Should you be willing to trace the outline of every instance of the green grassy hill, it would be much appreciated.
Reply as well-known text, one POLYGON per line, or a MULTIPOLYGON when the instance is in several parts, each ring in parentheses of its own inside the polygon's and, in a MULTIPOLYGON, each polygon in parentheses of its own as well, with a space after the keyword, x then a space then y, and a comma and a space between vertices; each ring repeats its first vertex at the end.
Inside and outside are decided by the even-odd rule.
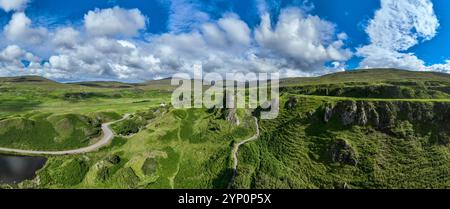
POLYGON ((446 178, 450 170, 450 151, 449 147, 450 137, 450 103, 449 90, 450 78, 448 74, 416 72, 382 69, 378 70, 364 70, 327 75, 317 78, 296 78, 283 81, 281 91, 283 96, 280 116, 275 120, 261 121, 262 136, 255 142, 244 146, 239 154, 241 164, 238 169, 238 175, 233 185, 236 188, 450 188, 450 183, 446 178))
POLYGON ((286 96, 281 114, 276 120, 261 121, 262 135, 259 140, 244 147, 239 154, 241 164, 238 170, 238 174, 234 187, 239 188, 449 188, 450 183, 445 177, 450 171, 450 150, 448 146, 450 139, 450 103, 446 102, 375 101, 359 100, 331 100, 291 95, 286 96))
POLYGON ((352 83, 374 83, 397 82, 425 82, 429 81, 434 82, 443 82, 447 83, 450 82, 450 76, 449 74, 434 72, 425 72, 411 71, 395 69, 361 69, 359 70, 347 71, 330 74, 318 77, 304 78, 292 78, 284 79, 280 82, 282 86, 289 86, 308 85, 312 84, 316 85, 321 84, 352 83))
MULTIPOLYGON (((261 136, 257 140, 242 146, 238 152, 239 162, 236 179, 231 183, 234 188, 450 188, 450 182, 447 177, 450 172, 450 76, 446 74, 385 69, 374 69, 337 73, 315 78, 292 78, 280 80, 281 105, 279 118, 272 120, 259 120, 261 136)), ((235 143, 253 136, 256 129, 249 110, 238 110, 239 125, 225 119, 229 111, 217 109, 197 109, 175 110, 169 106, 162 108, 161 103, 169 104, 172 88, 168 79, 137 84, 129 84, 114 82, 89 82, 62 84, 38 77, 0 78, 0 146, 57 150, 63 148, 80 147, 92 142, 98 132, 99 121, 114 121, 126 113, 133 114, 129 119, 113 125, 114 131, 122 136, 113 139, 112 144, 96 152, 77 156, 49 157, 45 167, 39 171, 36 180, 23 182, 19 186, 23 188, 226 188, 231 181, 232 171, 231 149, 235 143)))
POLYGON ((239 113, 242 119, 242 124, 238 126, 223 119, 219 111, 214 111, 202 109, 193 110, 173 110, 157 108, 150 110, 155 112, 155 118, 137 133, 127 137, 117 137, 109 147, 104 148, 97 152, 79 156, 50 157, 45 167, 38 172, 39 181, 26 181, 20 185, 24 188, 225 188, 228 184, 232 174, 231 165, 231 150, 233 143, 246 138, 253 134, 255 128, 251 118, 243 112, 239 113))
POLYGON ((39 76, 20 76, 18 77, 0 77, 0 82, 9 83, 57 83, 53 81, 39 76))
POLYGON ((450 75, 441 73, 419 72, 385 69, 374 69, 370 70, 360 70, 337 73, 315 78, 298 78, 286 79, 281 81, 281 91, 305 95, 311 95, 358 98, 384 98, 407 99, 450 99, 450 75))
POLYGON ((73 114, 56 115, 37 113, 19 117, 13 117, 6 119, 0 121, 0 147, 14 148, 18 149, 35 150, 65 150, 83 147, 86 147, 98 137, 100 136, 100 121, 85 116, 73 114))

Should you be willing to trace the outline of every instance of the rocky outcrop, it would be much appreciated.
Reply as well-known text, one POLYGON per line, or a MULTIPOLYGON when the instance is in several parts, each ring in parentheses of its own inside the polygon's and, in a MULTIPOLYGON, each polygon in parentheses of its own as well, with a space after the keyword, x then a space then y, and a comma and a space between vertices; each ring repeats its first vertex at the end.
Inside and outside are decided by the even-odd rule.
POLYGON ((116 164, 120 163, 121 159, 120 156, 113 154, 114 155, 110 155, 106 157, 106 161, 114 165, 116 165, 116 164))
POLYGON ((329 152, 331 161, 335 163, 339 163, 343 164, 356 166, 358 162, 355 152, 352 148, 347 142, 346 140, 342 139, 337 139, 331 146, 329 152))
POLYGON ((333 114, 333 107, 331 107, 327 105, 325 108, 324 112, 324 116, 323 118, 324 122, 328 123, 330 120, 333 114))
POLYGON ((294 92, 298 94, 341 97, 362 98, 388 98, 409 99, 416 98, 427 99, 436 98, 434 99, 443 98, 448 98, 450 95, 450 87, 446 87, 447 83, 444 82, 435 84, 418 82, 392 82, 376 85, 372 85, 371 83, 363 82, 357 82, 359 83, 335 84, 313 85, 292 86, 279 88, 281 91, 294 92))
POLYGON ((355 125, 364 126, 371 126, 378 130, 403 138, 412 138, 411 130, 421 127, 427 131, 432 131, 436 141, 440 144, 448 144, 450 141, 449 137, 450 133, 450 103, 430 102, 392 101, 355 101, 349 100, 345 101, 340 101, 333 105, 328 104, 323 107, 323 120, 326 124, 334 118, 345 126, 351 126, 355 125))
POLYGON ((290 97, 286 103, 285 106, 286 109, 290 110, 294 109, 297 105, 298 101, 298 99, 294 97, 290 97))
POLYGON ((343 101, 339 102, 333 106, 327 104, 324 109, 324 114, 323 119, 326 123, 330 121, 332 117, 337 116, 339 121, 345 126, 352 125, 366 125, 372 123, 378 125, 379 123, 379 115, 372 103, 349 101, 343 101))
POLYGON ((355 102, 351 101, 347 102, 346 102, 341 106, 340 107, 342 113, 340 119, 341 117, 342 124, 346 126, 349 125, 354 124, 356 120, 358 107, 355 102))
POLYGON ((237 110, 234 108, 230 109, 226 109, 224 116, 226 121, 227 121, 233 124, 237 125, 241 124, 240 123, 239 119, 237 115, 237 110))
POLYGON ((361 101, 340 101, 333 106, 327 105, 324 108, 324 122, 329 122, 332 117, 336 117, 341 121, 343 125, 371 125, 382 128, 392 126, 397 120, 407 120, 413 123, 418 122, 444 123, 450 121, 450 103, 436 103, 414 102, 389 102, 381 101, 377 102, 361 101))

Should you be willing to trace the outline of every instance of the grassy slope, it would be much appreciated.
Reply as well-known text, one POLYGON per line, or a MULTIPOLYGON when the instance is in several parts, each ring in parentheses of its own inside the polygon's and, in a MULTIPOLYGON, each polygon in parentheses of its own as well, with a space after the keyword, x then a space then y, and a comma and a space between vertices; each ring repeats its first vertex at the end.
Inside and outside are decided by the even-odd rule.
POLYGON ((144 88, 150 88, 151 84, 140 86, 107 82, 97 82, 77 84, 62 84, 38 77, 31 76, 27 77, 0 78, 0 146, 11 148, 15 148, 39 150, 58 150, 69 149, 87 146, 100 135, 100 123, 120 118, 120 114, 131 113, 141 110, 145 110, 153 106, 157 106, 163 102, 168 102, 169 92, 157 90, 144 90, 144 88))
POLYGON ((133 113, 134 117, 128 121, 113 126, 116 131, 125 133, 136 125, 141 131, 127 138, 116 137, 110 146, 97 152, 78 156, 70 156, 50 157, 45 167, 40 171, 35 181, 22 182, 21 187, 28 188, 223 188, 228 184, 231 164, 230 159, 231 147, 235 140, 242 140, 254 132, 251 121, 247 124, 245 114, 241 114, 243 122, 239 128, 218 117, 217 113, 211 113, 206 110, 183 110, 165 113, 164 109, 158 109, 161 102, 169 103, 171 87, 167 85, 167 80, 149 82, 142 84, 126 84, 111 82, 89 82, 69 84, 62 84, 34 77, 0 79, 0 121, 10 127, 1 127, 9 132, 4 135, 0 132, 0 146, 30 149, 48 149, 52 150, 83 146, 89 141, 75 142, 79 139, 89 139, 81 136, 80 131, 95 127, 88 126, 89 120, 112 121, 124 113, 133 113), (77 118, 87 119, 88 123, 82 124, 77 118), (10 132, 21 133, 13 137, 10 132), (34 125, 19 127, 29 123, 34 125), (147 125, 139 124, 143 120, 147 125), (138 119, 139 125, 133 121, 138 119), (12 121, 20 121, 19 125, 12 121))
MULTIPOLYGON (((411 126, 411 121, 407 119, 396 121, 389 130, 378 130, 370 125, 354 125, 344 126, 341 121, 335 119, 329 123, 324 123, 320 111, 324 106, 342 101, 357 101, 365 103, 385 103, 394 106, 410 105, 429 106, 439 103, 447 104, 447 113, 429 111, 429 114, 450 118, 448 111, 450 80, 449 74, 402 71, 380 69, 378 70, 364 70, 333 74, 315 78, 300 78, 286 79, 281 82, 284 102, 288 101, 290 96, 296 96, 299 102, 296 109, 282 108, 280 116, 275 120, 261 122, 262 136, 256 142, 244 146, 239 154, 240 164, 234 187, 239 188, 450 188, 450 183, 446 178, 450 172, 450 150, 447 144, 450 134, 448 122, 441 123, 442 127, 438 131, 445 143, 436 143, 435 128, 441 122, 435 121, 420 122, 411 126), (329 158, 334 145, 342 140, 346 142, 357 161, 356 165, 333 161, 329 158)), ((404 110, 404 114, 412 113, 404 110)))
POLYGON ((231 147, 235 140, 241 140, 251 135, 253 129, 250 116, 243 119, 243 124, 239 127, 217 118, 216 113, 210 113, 206 110, 174 110, 160 115, 143 130, 129 138, 115 138, 112 145, 97 152, 80 156, 50 157, 46 166, 38 173, 39 183, 35 181, 24 182, 21 187, 66 188, 224 188, 228 183, 231 173, 231 163, 230 159, 231 147), (215 129, 211 131, 211 124, 215 124, 215 129), (114 162, 114 156, 119 159, 114 162))
MULTIPOLYGON (((336 121, 325 124, 310 115, 325 104, 336 103, 345 100, 355 100, 367 102, 403 102, 426 103, 448 102, 449 75, 403 71, 382 70, 377 70, 335 74, 316 78, 306 78, 286 79, 281 82, 284 103, 294 94, 300 103, 294 111, 282 108, 280 117, 275 120, 261 122, 261 138, 256 141, 242 147, 239 153, 240 162, 238 176, 234 186, 241 188, 329 188, 350 187, 354 188, 425 187, 447 187, 450 183, 443 179, 448 173, 449 149, 444 145, 429 144, 429 136, 421 135, 409 140, 365 126, 344 126, 336 121), (332 161, 328 158, 330 146, 341 139, 348 143, 358 160, 357 166, 332 161), (401 88, 394 97, 381 96, 374 98, 368 95, 380 95, 369 86, 392 86, 401 88), (341 94, 329 95, 335 89, 344 89, 341 94)), ((130 138, 116 138, 111 146, 100 151, 81 156, 50 157, 45 168, 39 172, 38 181, 23 182, 22 187, 67 188, 223 188, 228 183, 230 172, 230 151, 233 141, 244 139, 254 133, 252 123, 246 122, 237 128, 205 110, 181 110, 159 115, 145 128, 130 138)), ((92 118, 100 116, 110 120, 120 114, 146 111, 170 99, 170 87, 167 80, 138 84, 128 84, 105 82, 93 82, 77 84, 61 84, 32 77, 32 79, 0 79, 0 121, 50 114, 50 118, 65 115, 86 116, 92 118)), ((58 134, 54 127, 49 125, 47 133, 58 134)))
POLYGON ((100 135, 100 122, 88 117, 75 114, 52 115, 52 114, 34 113, 19 117, 14 117, 0 121, 0 146, 11 148, 38 150, 64 150, 77 148, 87 146, 100 135))
POLYGON ((361 70, 349 71, 331 74, 319 77, 305 78, 292 78, 284 79, 281 83, 282 86, 292 86, 307 85, 311 84, 316 85, 324 84, 347 83, 355 82, 358 83, 365 82, 369 83, 392 82, 406 82, 410 81, 415 82, 419 81, 423 82, 427 81, 450 82, 450 77, 448 74, 431 72, 422 72, 401 70, 387 69, 370 69, 366 70, 361 70))
MULTIPOLYGON (((367 104, 388 105, 394 108, 400 108, 397 113, 392 113, 393 123, 381 129, 376 127, 372 124, 364 125, 344 125, 339 117, 334 117, 327 124, 323 120, 323 108, 328 105, 343 102, 334 98, 302 96, 296 96, 298 103, 295 109, 286 108, 283 104, 280 116, 275 120, 261 122, 262 136, 256 142, 244 146, 239 154, 241 164, 238 169, 238 174, 234 187, 241 188, 450 188, 450 182, 446 177, 450 172, 450 151, 448 144, 450 133, 450 127, 448 121, 450 110, 450 102, 439 103, 427 101, 387 100, 354 100, 367 104), (349 148, 338 150, 339 155, 344 157, 342 161, 332 159, 333 146, 344 140, 349 148), (408 118, 402 114, 409 114, 423 118, 428 116, 434 119, 417 121, 408 118), (416 112, 402 110, 403 106, 418 106, 423 108, 416 112), (356 159, 356 164, 346 162, 350 151, 352 158, 356 159), (438 111, 436 106, 444 106, 445 112, 438 111)), ((285 95, 284 102, 288 101, 293 95, 285 95)), ((354 101, 347 98, 347 102, 354 101)))
POLYGON ((300 78, 286 79, 281 82, 281 90, 293 93, 307 95, 330 96, 341 97, 381 99, 450 99, 450 78, 447 74, 415 72, 395 70, 379 69, 377 70, 364 70, 341 73, 327 75, 316 78, 300 78))
POLYGON ((86 82, 82 85, 76 84, 63 84, 42 79, 42 81, 36 81, 35 77, 21 77, 24 79, 0 78, 0 118, 32 111, 36 111, 56 113, 75 113, 86 114, 98 111, 111 111, 119 113, 132 112, 146 107, 158 105, 163 102, 167 103, 170 98, 169 86, 162 90, 154 90, 153 84, 141 85, 127 85, 130 87, 124 88, 120 85, 106 84, 92 81, 91 85, 86 86, 86 82))

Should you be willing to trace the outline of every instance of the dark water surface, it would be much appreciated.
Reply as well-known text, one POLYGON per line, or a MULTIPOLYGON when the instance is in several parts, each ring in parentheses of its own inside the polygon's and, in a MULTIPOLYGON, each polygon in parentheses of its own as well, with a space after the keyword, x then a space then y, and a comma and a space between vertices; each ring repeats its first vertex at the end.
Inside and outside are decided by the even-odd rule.
POLYGON ((37 170, 41 169, 46 163, 47 159, 43 157, 28 157, 18 156, 0 155, 0 183, 12 184, 19 183, 25 180, 30 180, 34 178, 37 170))

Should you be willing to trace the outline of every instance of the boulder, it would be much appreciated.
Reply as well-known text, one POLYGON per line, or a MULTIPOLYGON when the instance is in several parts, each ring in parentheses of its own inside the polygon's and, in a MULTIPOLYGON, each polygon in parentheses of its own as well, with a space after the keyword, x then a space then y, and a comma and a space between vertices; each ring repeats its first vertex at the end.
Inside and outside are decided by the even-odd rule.
POLYGON ((325 123, 328 123, 330 120, 333 114, 333 108, 329 106, 326 106, 324 111, 324 115, 323 120, 325 123))
POLYGON ((237 116, 237 110, 234 108, 230 109, 227 109, 225 112, 225 120, 233 124, 238 125, 240 124, 239 118, 237 116))
POLYGON ((343 125, 346 126, 350 125, 355 124, 357 113, 358 108, 356 102, 352 101, 347 101, 340 104, 344 105, 343 107, 341 106, 340 110, 342 110, 341 119, 343 125))
POLYGON ((332 143, 329 151, 330 157, 332 162, 337 163, 356 166, 358 161, 357 160, 355 152, 347 141, 343 139, 338 139, 332 143))
POLYGON ((106 161, 107 161, 112 164, 115 165, 119 163, 120 163, 120 156, 116 155, 112 154, 114 155, 111 155, 107 157, 106 156, 106 161))
POLYGON ((297 98, 293 97, 290 97, 286 103, 285 106, 285 108, 290 110, 294 109, 297 105, 298 101, 297 98))

